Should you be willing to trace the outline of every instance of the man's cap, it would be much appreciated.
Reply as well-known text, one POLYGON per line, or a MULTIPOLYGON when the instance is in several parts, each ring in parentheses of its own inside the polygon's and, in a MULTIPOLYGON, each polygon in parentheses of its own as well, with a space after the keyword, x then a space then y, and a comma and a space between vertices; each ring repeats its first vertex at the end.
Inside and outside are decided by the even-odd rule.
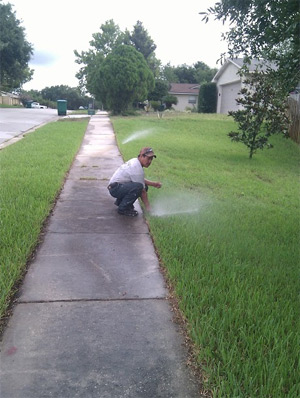
POLYGON ((156 158, 156 154, 155 156, 153 149, 150 147, 146 147, 142 148, 139 155, 141 156, 154 157, 156 158))

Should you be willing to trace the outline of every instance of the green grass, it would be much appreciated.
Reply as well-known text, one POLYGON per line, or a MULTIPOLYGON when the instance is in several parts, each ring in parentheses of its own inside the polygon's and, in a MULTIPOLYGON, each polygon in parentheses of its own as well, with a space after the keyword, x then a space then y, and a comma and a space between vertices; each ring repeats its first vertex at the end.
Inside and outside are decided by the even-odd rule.
POLYGON ((42 226, 52 207, 64 181, 65 176, 80 145, 88 122, 87 120, 69 121, 51 123, 27 135, 20 141, 0 151, 0 279, 0 319, 5 312, 16 283, 21 277, 25 269, 27 260, 36 246, 42 226))
POLYGON ((21 105, 14 105, 0 104, 0 108, 23 108, 23 106, 21 105))
POLYGON ((170 207, 177 195, 186 208, 197 200, 200 205, 200 212, 166 217, 148 216, 151 232, 163 264, 174 287, 182 310, 188 321, 190 335, 196 346, 197 359, 208 381, 207 385, 216 397, 300 397, 299 348, 300 344, 299 277, 300 254, 299 249, 299 146, 278 136, 270 138, 275 148, 259 152, 250 161, 247 149, 244 145, 231 142, 226 134, 233 128, 233 121, 227 116, 189 114, 168 116, 158 119, 150 116, 141 118, 112 118, 121 151, 126 159, 136 156, 142 146, 152 146, 158 157, 146 172, 147 178, 162 181, 163 187, 159 190, 149 189, 150 202, 155 203, 163 196, 168 197, 170 207), (123 145, 122 141, 132 133, 140 130, 151 130, 151 134, 123 145))

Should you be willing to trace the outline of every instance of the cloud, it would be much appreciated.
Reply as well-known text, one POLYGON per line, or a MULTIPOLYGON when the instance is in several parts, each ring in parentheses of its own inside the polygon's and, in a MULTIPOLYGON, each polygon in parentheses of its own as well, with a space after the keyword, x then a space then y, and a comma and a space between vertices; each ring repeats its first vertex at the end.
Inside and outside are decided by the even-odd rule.
POLYGON ((30 64, 34 66, 47 66, 52 65, 56 62, 58 57, 54 54, 53 53, 42 50, 35 50, 33 55, 30 61, 30 64))
POLYGON ((221 33, 224 29, 221 21, 210 20, 207 24, 201 21, 200 11, 205 11, 208 7, 213 6, 216 0, 189 0, 184 7, 180 2, 153 0, 147 6, 139 0, 131 0, 127 2, 120 0, 105 2, 97 0, 89 0, 86 7, 82 2, 75 2, 71 0, 53 0, 49 1, 33 0, 10 0, 14 5, 17 16, 26 30, 27 39, 33 46, 35 50, 29 65, 35 72, 32 80, 26 84, 27 88, 41 89, 46 86, 64 84, 73 87, 79 83, 75 76, 80 67, 75 61, 74 50, 80 51, 87 51, 90 47, 90 42, 94 33, 100 32, 100 26, 108 20, 113 19, 123 32, 126 28, 131 31, 137 20, 142 21, 144 27, 157 46, 155 54, 164 66, 169 62, 174 66, 185 64, 191 65, 201 60, 212 68, 216 67, 216 62, 219 57, 226 49, 221 39, 221 33), (130 3, 130 12, 128 12, 128 3, 130 3), (166 33, 166 23, 168 27, 168 33, 166 33))

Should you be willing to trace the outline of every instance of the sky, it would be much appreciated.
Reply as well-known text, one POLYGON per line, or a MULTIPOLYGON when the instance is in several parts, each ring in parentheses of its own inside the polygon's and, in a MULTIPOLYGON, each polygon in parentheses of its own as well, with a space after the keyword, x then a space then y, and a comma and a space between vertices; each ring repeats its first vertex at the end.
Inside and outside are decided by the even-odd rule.
POLYGON ((212 68, 220 68, 218 61, 222 52, 227 50, 226 44, 221 38, 221 33, 226 30, 222 22, 211 19, 208 23, 203 22, 200 12, 215 4, 216 0, 187 0, 187 2, 170 0, 152 0, 148 1, 134 0, 88 0, 84 1, 68 0, 3 0, 3 4, 10 3, 25 30, 26 38, 34 47, 34 55, 28 66, 35 71, 32 80, 24 85, 23 89, 28 90, 32 89, 40 90, 46 87, 64 84, 75 88, 78 84, 78 80, 75 76, 80 67, 75 61, 74 49, 80 52, 89 50, 93 33, 100 32, 100 26, 112 18, 123 32, 126 28, 131 32, 137 21, 141 21, 157 47, 155 53, 157 58, 165 65, 169 63, 173 66, 185 64, 191 66, 200 60, 212 68))

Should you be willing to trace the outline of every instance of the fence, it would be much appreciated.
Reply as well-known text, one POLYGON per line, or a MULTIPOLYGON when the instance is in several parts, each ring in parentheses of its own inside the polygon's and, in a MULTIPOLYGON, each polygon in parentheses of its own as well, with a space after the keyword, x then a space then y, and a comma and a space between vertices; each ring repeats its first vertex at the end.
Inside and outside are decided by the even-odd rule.
POLYGON ((18 95, 13 94, 4 92, 0 92, 0 104, 5 105, 10 105, 8 106, 15 105, 20 105, 20 99, 18 95))
POLYGON ((292 140, 300 144, 300 96, 298 96, 297 100, 293 98, 289 97, 288 100, 288 113, 291 123, 289 129, 289 134, 292 140))

